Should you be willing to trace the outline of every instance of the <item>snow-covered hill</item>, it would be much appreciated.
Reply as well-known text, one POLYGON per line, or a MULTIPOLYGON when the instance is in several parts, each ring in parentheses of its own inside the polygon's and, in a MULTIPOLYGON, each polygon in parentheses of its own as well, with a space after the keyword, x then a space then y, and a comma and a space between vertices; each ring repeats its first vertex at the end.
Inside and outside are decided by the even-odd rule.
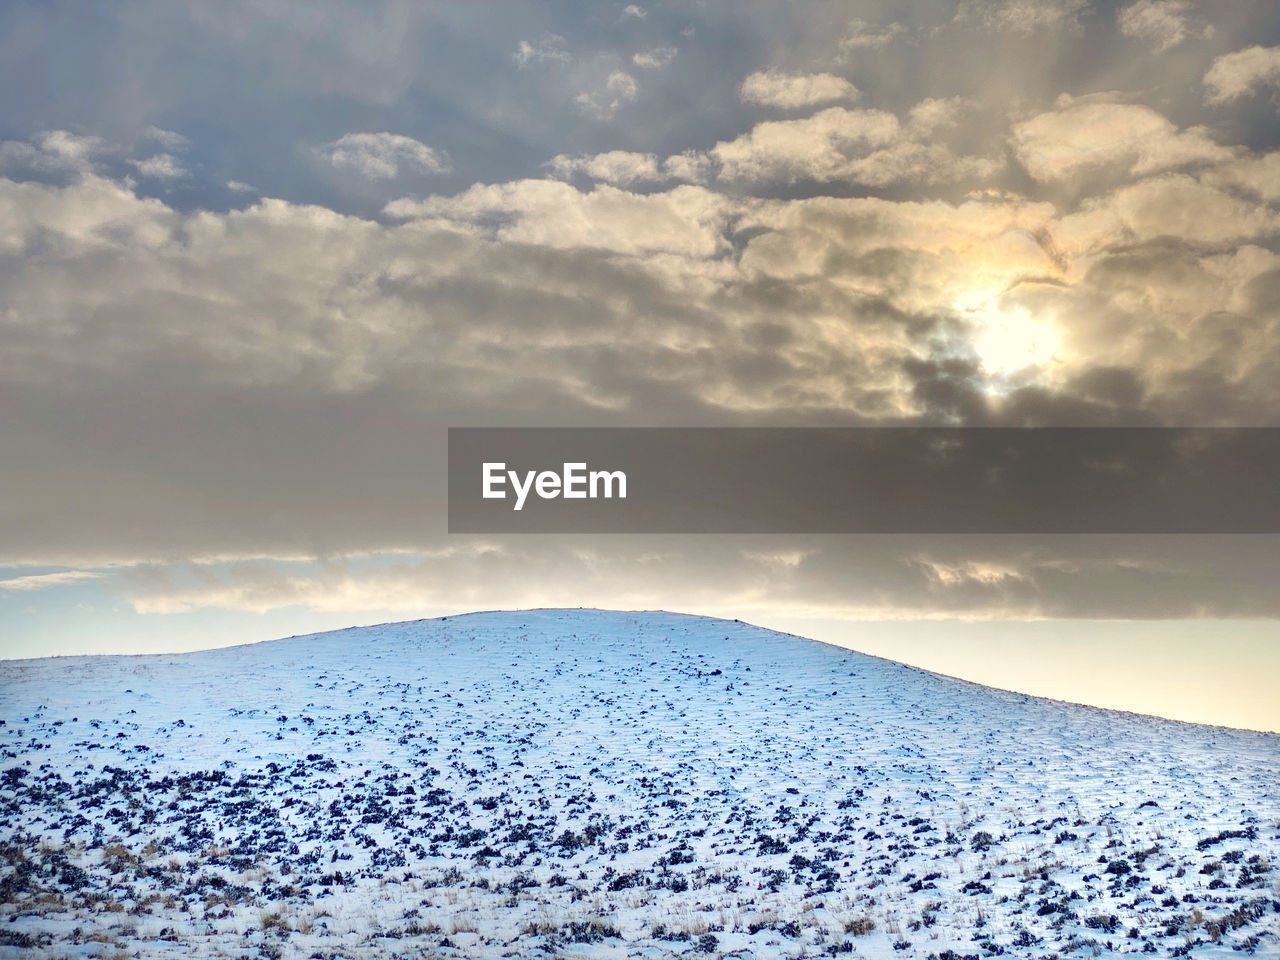
POLYGON ((1087 956, 1134 953, 1196 957, 1280 954, 1280 737, 1162 721, 999 692, 745 624, 662 613, 530 610, 394 624, 179 656, 72 658, 0 663, 0 956, 528 957, 533 956, 1087 956))

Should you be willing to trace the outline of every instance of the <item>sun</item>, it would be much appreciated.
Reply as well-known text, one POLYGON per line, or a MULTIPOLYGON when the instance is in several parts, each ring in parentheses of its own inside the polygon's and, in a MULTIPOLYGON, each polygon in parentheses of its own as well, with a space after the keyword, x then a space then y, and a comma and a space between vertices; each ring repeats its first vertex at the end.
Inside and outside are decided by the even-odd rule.
POLYGON ((1032 368, 1043 368, 1052 363, 1061 346, 1061 340, 1052 317, 1034 315, 1023 307, 1003 307, 996 296, 963 309, 973 328, 971 343, 986 374, 994 378, 1006 378, 1032 368))

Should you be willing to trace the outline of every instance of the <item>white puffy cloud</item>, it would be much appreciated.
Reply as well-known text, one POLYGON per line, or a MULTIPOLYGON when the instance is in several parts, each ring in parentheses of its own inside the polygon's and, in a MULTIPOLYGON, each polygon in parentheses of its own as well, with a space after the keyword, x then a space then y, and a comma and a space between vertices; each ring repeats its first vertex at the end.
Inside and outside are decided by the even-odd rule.
POLYGON ((1068 257, 1085 257, 1110 247, 1165 238, 1197 244, 1224 244, 1245 242, 1272 235, 1280 224, 1280 215, 1186 175, 1166 174, 1123 187, 1104 197, 1090 201, 1076 211, 1062 217, 1054 229, 1054 240, 1068 257))
POLYGON ((1138 0, 1119 11, 1117 20, 1123 35, 1150 42, 1158 52, 1169 49, 1186 39, 1190 31, 1188 16, 1191 6, 1189 0, 1138 0))
POLYGON ((154 127, 147 127, 139 140, 161 145, 167 151, 140 158, 130 156, 122 146, 97 136, 78 135, 65 130, 43 131, 27 141, 0 141, 0 171, 22 171, 45 174, 78 175, 104 171, 113 165, 118 170, 121 164, 127 164, 144 177, 156 180, 176 180, 188 177, 190 172, 182 161, 168 150, 184 151, 191 143, 181 135, 154 127))
POLYGON ((669 46, 663 46, 634 54, 631 60, 635 65, 643 69, 659 69, 669 64, 677 54, 677 48, 669 46))
POLYGON ((1059 109, 1041 114, 1015 125, 1010 139, 1017 158, 1034 178, 1041 181, 1061 180, 1113 165, 1138 176, 1186 165, 1216 163, 1231 159, 1238 152, 1215 142, 1206 127, 1195 127, 1180 132, 1172 123, 1150 108, 1138 105, 1103 102, 1064 103, 1059 109))
POLYGON ((424 201, 396 201, 385 207, 388 214, 398 218, 448 222, 461 228, 480 223, 494 223, 491 235, 505 242, 535 245, 556 249, 587 247, 634 255, 666 253, 702 258, 712 257, 726 248, 725 225, 738 206, 730 199, 697 186, 685 185, 664 193, 640 195, 602 184, 584 193, 568 184, 549 180, 527 180, 504 184, 475 186, 455 196, 430 198, 424 201))
POLYGON ((1115 193, 1109 204, 1115 215, 1131 235, 1143 238, 1173 237, 1188 241, 1213 244, 1250 240, 1272 234, 1280 227, 1280 215, 1250 202, 1227 194, 1185 175, 1165 175, 1122 188, 1115 193))
POLYGON ((842 57, 846 59, 857 51, 868 50, 882 50, 892 43, 895 38, 905 33, 906 29, 901 23, 893 22, 886 25, 872 24, 860 18, 849 21, 848 31, 840 40, 839 47, 842 57))
POLYGON ((1216 58, 1202 80, 1206 89, 1206 101, 1211 104, 1222 104, 1250 94, 1259 86, 1272 86, 1280 84, 1280 47, 1253 46, 1249 48, 1224 55, 1216 58))
POLYGON ((1280 199, 1280 151, 1274 151, 1263 155, 1246 157, 1218 166, 1207 172, 1202 179, 1213 185, 1238 189, 1272 204, 1280 199))
POLYGON ((918 135, 928 135, 955 126, 959 121, 964 111, 973 107, 973 102, 962 97, 955 96, 946 98, 928 98, 916 104, 907 112, 908 127, 918 135))
POLYGON ((755 72, 745 78, 740 89, 741 99, 745 102, 761 106, 789 109, 819 105, 840 101, 855 101, 860 95, 856 87, 846 79, 829 73, 809 74, 788 74, 773 70, 755 72))
POLYGON ((998 161, 984 158, 957 156, 943 143, 901 123, 894 114, 880 110, 853 110, 835 106, 801 119, 762 122, 738 139, 717 143, 708 154, 720 166, 720 176, 725 179, 792 182, 803 179, 825 182, 844 180, 876 187, 903 182, 935 182, 989 176, 998 166, 998 161))
POLYGON ((792 180, 803 178, 825 181, 848 178, 855 162, 872 152, 889 148, 901 142, 901 126, 896 116, 883 110, 851 110, 843 108, 830 108, 803 119, 759 123, 748 133, 734 140, 717 144, 710 153, 721 165, 721 176, 730 179, 769 179, 792 180))
POLYGON ((78 174, 91 171, 100 160, 120 152, 116 146, 97 136, 81 136, 62 129, 38 133, 28 141, 0 141, 0 172, 22 170, 46 174, 78 174))
MULTIPOLYGON (((174 211, 158 201, 142 199, 122 184, 89 174, 64 188, 0 179, 0 248, 18 256, 32 247, 43 232, 57 237, 63 246, 60 253, 68 263, 116 248, 145 257, 170 240, 172 230, 181 220, 174 211)), ((9 278, 9 283, 0 287, 20 297, 18 302, 25 300, 36 310, 32 318, 43 316, 54 328, 71 319, 62 313, 69 305, 56 291, 18 282, 18 278, 9 278), (62 308, 51 314, 46 311, 56 303, 62 308)), ((56 271, 60 281, 70 280, 74 268, 66 274, 56 271)))
POLYGON ((187 169, 174 155, 163 153, 141 160, 131 161, 131 165, 144 177, 161 180, 173 180, 182 179, 190 175, 187 169))
POLYGON ((444 152, 432 148, 410 137, 385 132, 375 133, 350 133, 318 149, 319 154, 325 161, 338 170, 351 171, 368 180, 391 180, 405 174, 440 173, 448 172, 450 168, 449 158, 444 152))
POLYGON ((42 173, 73 173, 81 171, 89 165, 87 161, 68 157, 57 151, 45 150, 35 144, 25 141, 1 141, 0 146, 0 171, 4 172, 25 170, 42 173))
POLYGON ((576 173, 582 173, 595 180, 625 186, 637 183, 655 182, 666 178, 659 168, 658 158, 653 154, 616 150, 598 154, 573 156, 565 154, 557 155, 547 165, 554 175, 565 179, 576 173))
POLYGON ((669 156, 663 162, 662 168, 664 175, 670 179, 691 182, 702 182, 709 178, 711 171, 711 162, 708 156, 703 152, 691 150, 669 156))
POLYGON ((101 154, 112 152, 113 148, 101 137, 77 135, 64 130, 55 130, 36 135, 35 143, 45 152, 57 155, 70 161, 83 162, 101 154))
POLYGON ((554 176, 565 180, 579 173, 597 181, 623 186, 679 181, 694 183, 708 180, 710 173, 710 162, 705 154, 692 151, 674 155, 661 160, 654 154, 616 150, 595 154, 577 155, 559 154, 547 163, 547 167, 554 176))

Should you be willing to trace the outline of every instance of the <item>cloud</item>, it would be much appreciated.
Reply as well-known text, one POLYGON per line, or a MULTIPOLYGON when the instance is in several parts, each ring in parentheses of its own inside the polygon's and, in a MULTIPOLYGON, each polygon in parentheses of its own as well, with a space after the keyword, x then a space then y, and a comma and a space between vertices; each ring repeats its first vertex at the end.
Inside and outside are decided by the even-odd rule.
POLYGON ((623 10, 620 19, 624 20, 629 19, 644 20, 647 16, 647 11, 636 4, 628 4, 623 10))
POLYGON ((132 165, 142 176, 160 180, 176 180, 186 178, 190 173, 183 164, 177 158, 170 154, 162 153, 143 160, 136 160, 130 161, 132 165))
POLYGON ((579 173, 597 181, 623 186, 661 183, 673 181, 702 182, 708 179, 711 165, 706 155, 693 152, 674 155, 660 161, 655 154, 616 150, 597 154, 577 155, 562 154, 552 158, 546 166, 556 178, 567 179, 579 173))
POLYGON ((631 60, 635 65, 643 69, 659 69, 669 64, 677 54, 677 48, 669 46, 664 46, 651 49, 651 50, 634 54, 631 60))
POLYGON ((535 41, 521 40, 512 56, 515 63, 522 69, 532 64, 552 63, 565 64, 571 63, 573 59, 567 48, 567 42, 565 38, 556 34, 547 33, 535 41))
POLYGON ((55 130, 37 135, 36 143, 44 152, 56 155, 72 162, 82 163, 94 157, 114 151, 103 138, 95 136, 87 136, 77 135, 64 130, 55 130))
POLYGON ((905 33, 906 29, 901 23, 893 22, 883 26, 869 23, 861 18, 849 21, 848 32, 840 39, 839 47, 842 57, 846 59, 856 51, 869 50, 882 50, 892 43, 895 38, 905 33))
POLYGON ((33 173, 50 174, 77 174, 91 165, 84 159, 70 158, 60 152, 45 150, 32 143, 24 141, 0 141, 0 171, 9 172, 29 171, 33 173))
MULTIPOLYGON (((967 332, 971 309, 991 302, 991 322, 1018 310, 1055 315, 1067 347, 1063 379, 1105 356, 1151 377, 1148 415, 1187 413, 1167 377, 1206 361, 1162 331, 1228 306, 1265 330, 1264 261, 1253 255, 1210 268, 1197 246, 1208 243, 1224 253, 1272 235, 1276 215, 1222 187, 1186 176, 1149 177, 1071 211, 1012 198, 955 203, 826 198, 758 201, 691 185, 645 195, 602 184, 588 190, 548 179, 475 186, 462 193, 389 203, 386 224, 271 199, 225 214, 182 214, 96 176, 62 187, 0 182, 6 225, 0 244, 12 256, 43 248, 42 270, 12 272, 0 292, 34 322, 9 328, 0 377, 29 385, 138 383, 152 365, 184 370, 183 389, 318 391, 324 396, 395 388, 427 405, 461 404, 569 411, 695 409, 714 416, 845 413, 894 419, 929 415, 931 401, 919 390, 945 373, 931 352, 977 349, 982 331, 967 332), (1165 243, 1159 283, 1137 280, 1119 296, 1116 277, 1153 269, 1134 260, 1134 243, 1165 243), (1151 332, 1131 353, 1101 326, 1113 316, 1119 329, 1151 332), (512 379, 530 351, 541 364, 512 379), (492 339, 517 314, 522 324, 492 339)), ((1277 410, 1261 375, 1271 351, 1244 333, 1228 354, 1234 382, 1216 401, 1277 410)), ((565 160, 565 167, 596 177, 648 176, 671 162, 624 154, 565 160)), ((976 356, 954 385, 979 397, 984 385, 976 356)), ((160 406, 185 411, 168 396, 160 406)))
MULTIPOLYGON (((886 315, 887 329, 876 329, 871 317, 860 317, 859 323, 840 332, 847 340, 862 328, 869 336, 860 348, 872 351, 898 348, 911 353, 910 318, 936 317, 938 332, 948 311, 959 311, 974 291, 985 291, 989 298, 1029 277, 1052 277, 1059 269, 1039 238, 1053 229, 1055 212, 1051 204, 1013 201, 948 203, 895 202, 873 198, 813 198, 808 200, 764 203, 743 213, 737 228, 751 236, 741 256, 742 270, 805 290, 822 284, 881 299, 899 315, 886 315)), ((829 310, 842 301, 837 298, 825 302, 829 310)), ((844 308, 858 310, 853 301, 844 308)))
POLYGON ((1197 244, 1222 244, 1258 240, 1275 233, 1280 223, 1280 215, 1249 200, 1241 199, 1186 175, 1165 175, 1148 179, 1119 189, 1099 202, 1087 204, 1080 210, 1061 219, 1057 234, 1066 249, 1078 254, 1134 240, 1149 240, 1166 237, 1197 244))
POLYGON ((448 155, 406 136, 382 132, 378 133, 350 133, 318 149, 319 156, 336 169, 352 171, 369 180, 390 180, 406 174, 425 174, 446 173, 451 169, 448 155))
POLYGON ((911 107, 907 115, 909 129, 918 135, 932 134, 956 125, 965 111, 974 107, 974 102, 958 96, 944 98, 927 98, 911 107))
POLYGON ((1280 150, 1257 156, 1246 157, 1214 167, 1203 176, 1204 182, 1220 187, 1227 187, 1242 191, 1267 203, 1273 203, 1280 199, 1280 150))
POLYGON ((1280 47, 1253 46, 1249 48, 1217 57, 1202 80, 1206 89, 1206 102, 1213 104, 1223 104, 1253 93, 1257 87, 1280 84, 1280 47))
POLYGON ((65 130, 39 132, 29 141, 0 141, 0 171, 26 171, 39 174, 78 175, 90 171, 104 159, 119 153, 119 149, 101 137, 77 135, 65 130))
POLYGON ((665 174, 660 171, 656 155, 617 150, 593 155, 572 156, 565 154, 557 155, 547 165, 556 177, 567 178, 576 173, 583 173, 595 180, 625 186, 637 183, 656 182, 665 179, 665 174))
POLYGON ((855 101, 859 96, 859 91, 849 81, 829 73, 811 74, 787 74, 772 70, 751 73, 743 82, 740 89, 741 99, 746 103, 783 109, 793 109, 841 101, 855 101))
POLYGON ((728 246, 723 230, 736 205, 732 200, 697 186, 681 186, 665 193, 640 195, 602 184, 582 193, 568 184, 545 180, 528 180, 499 185, 477 185, 453 197, 434 197, 421 202, 397 201, 387 206, 386 213, 393 217, 448 222, 463 230, 482 223, 494 224, 490 235, 505 242, 535 245, 550 249, 592 248, 633 255, 664 253, 710 258, 728 246))
POLYGON ((651 609, 660 607, 827 618, 955 618, 968 620, 1070 618, 1169 619, 1183 617, 1276 617, 1280 604, 1266 586, 1280 556, 1280 537, 1256 537, 1235 548, 1223 538, 1131 538, 1096 536, 1065 538, 863 537, 741 537, 726 540, 637 536, 625 541, 566 537, 465 541, 433 554, 369 568, 335 561, 317 571, 256 563, 235 564, 225 569, 190 566, 128 570, 112 583, 140 613, 174 613, 227 608, 262 612, 292 605, 327 611, 466 609, 578 605, 584 596, 613 609, 651 609))
POLYGON ((147 140, 158 144, 167 151, 185 151, 191 146, 191 141, 186 137, 178 133, 160 128, 153 125, 147 127, 143 132, 143 138, 147 140))
POLYGON ((711 153, 721 165, 721 175, 728 179, 769 179, 792 180, 803 178, 823 181, 850 178, 859 160, 873 152, 885 150, 902 142, 901 126, 896 116, 883 110, 851 110, 844 108, 830 108, 803 119, 765 122, 757 125, 748 133, 734 140, 716 144, 711 153))
MULTIPOLYGON (((719 164, 721 178, 732 180, 793 182, 800 180, 827 182, 842 180, 876 187, 903 182, 940 182, 989 176, 999 165, 998 161, 976 157, 957 156, 943 143, 927 135, 929 131, 902 125, 896 116, 883 110, 853 110, 835 106, 801 119, 763 122, 738 139, 717 143, 708 154, 719 164)), ((928 118, 927 110, 916 119, 928 118)))
POLYGON ((1117 19, 1122 35, 1149 42, 1157 52, 1162 52, 1179 44, 1189 36, 1188 12, 1191 6, 1189 0, 1139 0, 1119 11, 1117 19))
POLYGON ((670 179, 691 182, 703 182, 709 178, 711 171, 711 162, 709 157, 701 151, 690 150, 682 153, 669 156, 663 162, 662 168, 665 176, 670 179))
POLYGON ((1010 140, 1015 154, 1031 176, 1040 181, 1058 181, 1088 173, 1103 167, 1118 167, 1133 175, 1144 175, 1176 167, 1225 162, 1239 152, 1216 143, 1206 127, 1195 127, 1182 131, 1152 109, 1138 105, 1102 102, 1067 103, 1056 110, 1040 114, 1014 126, 1010 140))
POLYGON ((32 575, 0 580, 0 590, 19 591, 35 591, 84 582, 101 578, 103 574, 91 571, 73 570, 37 575, 32 575))
POLYGON ((638 85, 632 76, 621 70, 613 70, 606 79, 602 88, 596 91, 579 93, 573 100, 583 111, 598 120, 606 121, 612 119, 621 106, 636 99, 638 92, 638 85))
MULTIPOLYGON (((433 437, 449 423, 1056 423, 1263 422, 1278 415, 1275 276, 1276 213, 1258 201, 1270 175, 1267 155, 1241 154, 1189 173, 1130 174, 1137 157, 1120 160, 1128 181, 1075 205, 994 190, 972 197, 753 196, 749 179, 715 190, 716 156, 620 151, 565 155, 552 172, 606 182, 590 186, 533 177, 389 203, 376 219, 268 197, 236 211, 181 210, 92 169, 64 182, 0 180, 0 250, 9 261, 37 267, 0 272, 0 300, 14 307, 4 318, 0 381, 28 402, 0 407, 9 470, 0 475, 0 497, 25 509, 4 518, 5 561, 67 565, 212 554, 337 556, 360 550, 418 549, 435 543, 443 460, 433 437), (1062 348, 1044 374, 992 377, 992 331, 1021 314, 1053 324, 1062 348), (712 173, 698 184, 640 192, 623 187, 673 175, 676 162, 712 173), (84 477, 94 477, 94 498, 83 497, 84 477)), ((905 112, 839 110, 826 124, 860 133, 813 176, 864 174, 857 162, 947 146, 938 137, 964 134, 965 102, 930 100, 905 112)), ((921 550, 929 560, 956 582, 1004 604, 964 563, 1013 564, 1007 556, 940 556, 921 550)), ((800 164, 766 150, 743 156, 787 176, 800 164)), ((1002 589, 1056 575, 1022 568, 1002 589)))
POLYGON ((1025 35, 1040 31, 1075 29, 1078 25, 1078 15, 1087 5, 1087 0, 961 0, 954 18, 957 24, 978 27, 1004 33, 1025 35))
POLYGON ((1211 244, 1230 243, 1261 238, 1274 233, 1280 225, 1280 214, 1239 199, 1205 185, 1187 176, 1172 175, 1151 179, 1118 191, 1111 202, 1128 230, 1139 236, 1150 237, 1170 236, 1191 241, 1211 244))

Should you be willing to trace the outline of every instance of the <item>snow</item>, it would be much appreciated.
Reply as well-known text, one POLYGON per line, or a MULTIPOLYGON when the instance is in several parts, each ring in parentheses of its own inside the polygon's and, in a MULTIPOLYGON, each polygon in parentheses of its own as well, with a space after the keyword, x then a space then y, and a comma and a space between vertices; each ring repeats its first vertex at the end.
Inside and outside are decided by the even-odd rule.
POLYGON ((333 957, 799 957, 1176 956, 1280 955, 1280 737, 1082 707, 989 689, 743 623, 663 613, 543 610, 489 613, 355 629, 185 655, 65 658, 0 662, 0 956, 333 957))

